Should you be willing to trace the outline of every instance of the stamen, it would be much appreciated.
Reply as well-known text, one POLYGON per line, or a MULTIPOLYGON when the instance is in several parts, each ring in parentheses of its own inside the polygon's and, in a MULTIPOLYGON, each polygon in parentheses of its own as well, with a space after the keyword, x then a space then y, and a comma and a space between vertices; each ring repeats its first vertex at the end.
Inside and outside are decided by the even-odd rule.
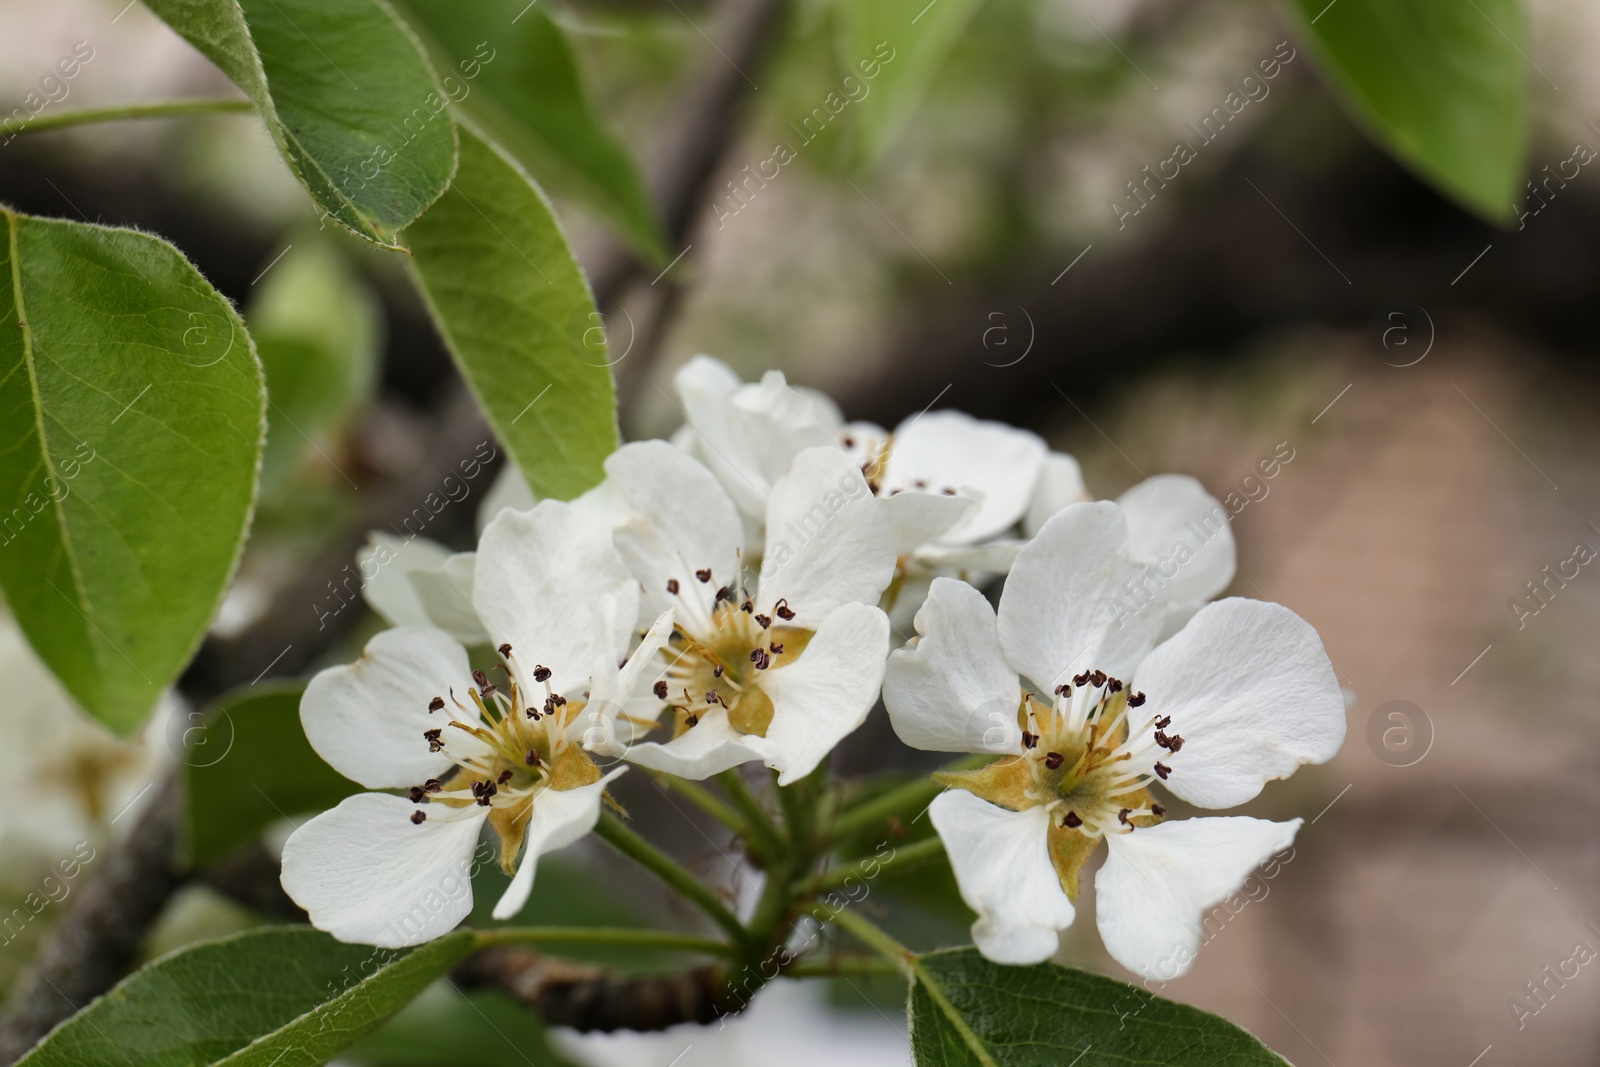
POLYGON ((654 685, 652 690, 657 699, 666 700, 668 693, 668 686, 666 680, 658 680, 654 685))
POLYGON ((418 809, 411 814, 410 820, 413 824, 420 825, 426 820, 428 814, 418 809))
POLYGON ((696 570, 695 575, 698 580, 703 584, 708 584, 711 580, 712 576, 712 572, 710 568, 696 570))
POLYGON ((787 606, 787 598, 781 598, 775 606, 774 610, 776 615, 782 620, 789 621, 795 618, 795 612, 787 606))
POLYGON ((423 736, 429 742, 429 752, 438 752, 442 750, 444 746, 442 739, 442 730, 438 728, 423 731, 423 736))
POLYGON ((1052 751, 1047 754, 1044 761, 1047 768, 1051 770, 1059 769, 1064 761, 1064 757, 1061 753, 1052 751))
POLYGON ((1076 829, 1083 826, 1083 820, 1075 811, 1068 811, 1065 816, 1062 824, 1064 827, 1076 829))
POLYGON ((502 643, 497 650, 502 657, 510 657, 512 652, 512 646, 508 643, 502 643))
POLYGON ((1158 778, 1164 781, 1168 778, 1171 772, 1171 768, 1159 762, 1154 764, 1154 770, 1158 778))
POLYGON ((676 578, 671 578, 666 583, 666 591, 671 595, 678 595, 680 588, 680 584, 676 578))
POLYGON ((542 683, 548 681, 552 675, 552 671, 548 668, 541 665, 536 665, 533 672, 533 677, 536 682, 542 683))
POLYGON ((430 702, 428 706, 428 710, 430 714, 443 709, 445 705, 444 699, 436 695, 430 702))

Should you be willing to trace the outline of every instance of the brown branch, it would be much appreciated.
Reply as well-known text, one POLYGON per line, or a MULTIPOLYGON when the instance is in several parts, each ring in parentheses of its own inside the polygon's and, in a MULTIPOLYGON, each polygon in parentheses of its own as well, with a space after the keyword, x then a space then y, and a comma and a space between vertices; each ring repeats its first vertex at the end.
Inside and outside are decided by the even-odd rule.
POLYGON ((455 967, 451 978, 460 988, 493 987, 509 994, 522 1005, 537 1012, 549 1025, 567 1026, 582 1032, 620 1030, 653 1031, 684 1023, 704 1024, 740 1010, 746 999, 731 985, 729 964, 707 964, 688 971, 664 975, 620 976, 595 968, 547 958, 530 950, 495 946, 478 952, 455 967))
POLYGON ((104 849, 104 864, 44 943, 37 958, 8 1001, 0 1034, 0 1063, 11 1064, 60 1021, 114 984, 134 960, 145 934, 184 879, 176 864, 178 800, 174 782, 168 778, 156 791, 125 839, 104 849))

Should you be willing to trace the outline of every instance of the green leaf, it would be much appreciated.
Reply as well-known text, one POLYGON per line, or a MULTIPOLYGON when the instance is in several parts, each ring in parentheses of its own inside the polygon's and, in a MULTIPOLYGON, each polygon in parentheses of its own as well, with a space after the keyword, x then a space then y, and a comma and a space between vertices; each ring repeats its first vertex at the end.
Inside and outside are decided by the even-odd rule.
POLYGON ((1062 1067, 1124 1067, 1135 1063, 1145 1067, 1283 1067, 1287 1062, 1236 1025, 1198 1009, 1156 997, 1141 988, 1098 975, 1053 964, 1019 967, 995 964, 971 948, 934 953, 918 958, 919 977, 913 981, 909 1009, 913 1055, 919 1067, 1062 1067))
POLYGON ((438 327, 494 429, 539 498, 571 499, 601 481, 603 459, 618 446, 615 399, 602 324, 591 294, 546 198, 529 177, 502 152, 463 124, 460 169, 448 193, 404 234, 414 253, 412 265, 438 327))
POLYGON ((472 949, 473 934, 463 930, 410 950, 387 950, 343 943, 308 927, 271 927, 185 948, 146 965, 57 1028, 17 1064, 23 1067, 196 1067, 223 1063, 230 1067, 318 1067, 404 1006, 472 949))
POLYGON ((535 1067, 564 1067, 572 1062, 552 1048, 540 1017, 501 994, 490 990, 465 994, 446 983, 437 983, 369 1036, 340 1056, 340 1061, 364 1067, 480 1067, 485 1064, 505 1065, 531 1064, 535 1067))
POLYGON ((1514 216, 1526 140, 1524 65, 1525 27, 1519 0, 1293 0, 1325 68, 1356 118, 1382 146, 1446 194, 1491 220, 1504 222, 1514 216))
POLYGON ((133 730, 188 661, 214 615, 241 552, 255 497, 265 407, 260 366, 243 323, 226 300, 170 244, 144 233, 10 213, 0 207, 0 286, 0 587, 30 643, 75 699, 99 720, 124 734, 133 730))
POLYGON ((378 351, 379 315, 376 303, 346 265, 340 254, 326 243, 301 235, 267 272, 246 317, 266 374, 269 395, 268 442, 263 465, 263 485, 269 490, 282 484, 306 448, 318 448, 368 396, 374 382, 378 351))
POLYGON ((146 0, 152 10, 221 69, 251 99, 292 171, 328 214, 363 237, 394 249, 398 232, 416 218, 445 189, 456 164, 456 139, 446 100, 419 45, 384 3, 374 0, 146 0))
POLYGON ((848 77, 866 93, 858 99, 850 95, 850 82, 843 82, 839 90, 818 102, 825 112, 851 111, 851 129, 856 136, 855 157, 868 163, 879 155, 922 98, 939 69, 979 6, 980 0, 843 0, 836 5, 839 22, 839 61, 848 77))
POLYGON ((203 711, 190 713, 182 734, 173 738, 182 742, 185 837, 190 864, 201 868, 254 839, 272 823, 287 816, 321 812, 363 789, 334 771, 311 748, 301 724, 298 707, 304 684, 254 685, 225 696, 203 711))
POLYGON ((461 110, 555 195, 573 199, 597 211, 645 256, 660 263, 666 260, 665 241, 636 162, 590 105, 572 44, 563 29, 539 7, 530 7, 525 0, 480 0, 466 5, 453 0, 402 0, 399 6, 432 42, 435 62, 444 70, 443 87, 461 110))

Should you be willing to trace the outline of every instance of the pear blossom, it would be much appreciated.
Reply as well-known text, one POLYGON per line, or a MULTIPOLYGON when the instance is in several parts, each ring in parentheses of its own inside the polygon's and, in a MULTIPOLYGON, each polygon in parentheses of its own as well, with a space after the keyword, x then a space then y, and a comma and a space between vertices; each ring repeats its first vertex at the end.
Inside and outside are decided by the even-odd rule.
POLYGON ((736 505, 713 472, 680 449, 660 441, 629 444, 607 458, 605 483, 577 502, 613 525, 615 546, 642 587, 643 616, 658 619, 636 655, 659 649, 660 677, 654 681, 655 710, 645 715, 630 706, 620 719, 625 726, 650 726, 659 714, 666 739, 636 739, 619 730, 615 752, 633 763, 691 778, 702 778, 757 758, 778 771, 781 785, 810 774, 841 739, 861 725, 877 698, 889 647, 889 621, 876 604, 895 571, 894 537, 854 462, 835 445, 806 449, 771 484, 763 517, 766 534, 758 575, 743 551, 744 525, 736 505))
MULTIPOLYGON (((472 594, 478 622, 501 657, 493 672, 474 671, 459 641, 435 626, 404 626, 375 635, 357 662, 324 670, 307 687, 301 705, 301 721, 312 747, 336 770, 368 788, 297 828, 284 847, 282 884, 317 927, 347 941, 397 947, 425 942, 452 929, 471 910, 470 862, 485 823, 499 838, 501 867, 514 878, 492 911, 501 920, 517 914, 529 898, 539 855, 570 845, 594 827, 606 785, 625 768, 603 772, 589 752, 614 744, 614 721, 633 690, 647 685, 651 655, 627 656, 641 594, 611 542, 609 527, 583 508, 548 500, 528 511, 504 510, 486 528, 477 554, 472 594)), ((670 629, 670 612, 656 629, 670 629)))
POLYGON ((1009 536, 1031 506, 1049 449, 1036 434, 950 410, 919 413, 902 422, 892 433, 870 423, 845 423, 834 403, 820 394, 788 385, 781 372, 769 371, 758 384, 744 384, 723 363, 703 354, 687 363, 675 380, 688 420, 682 442, 715 473, 746 519, 752 549, 760 543, 768 496, 775 481, 802 449, 831 445, 842 447, 857 461, 896 538, 897 572, 883 604, 895 619, 909 622, 933 577, 944 573, 982 581, 1005 573, 1022 541, 1009 536))
POLYGON ((992 753, 1002 757, 982 769, 940 776, 949 789, 933 801, 928 814, 945 844, 964 900, 978 915, 971 932, 981 952, 1000 963, 1042 962, 1058 949, 1058 932, 1073 923, 1082 867, 1103 839, 1109 854, 1095 876, 1098 926, 1109 953, 1132 972, 1166 981, 1186 969, 1201 941, 1201 915, 1234 891, 1254 867, 1290 844, 1301 821, 1275 822, 1239 816, 1171 820, 1152 786, 1202 808, 1227 809, 1255 798, 1266 781, 1333 757, 1345 736, 1344 702, 1331 664, 1314 629, 1282 605, 1230 597, 1201 607, 1178 633, 1157 645, 1166 607, 1160 588, 1143 610, 1128 612, 1119 603, 1122 584, 1142 575, 1123 510, 1112 502, 1071 504, 1054 515, 1019 553, 995 611, 977 589, 949 578, 936 579, 916 620, 918 637, 890 656, 884 700, 897 735, 911 746, 934 751, 992 753))
MULTIPOLYGON (((1120 594, 1123 611, 1136 611, 1151 602, 1157 589, 1165 605, 1159 637, 1172 636, 1203 605, 1221 593, 1232 581, 1236 571, 1236 546, 1228 510, 1193 477, 1177 474, 1158 474, 1142 481, 1117 498, 1127 523, 1131 554, 1146 566, 1142 574, 1126 580, 1120 594)), ((1022 527, 1030 538, 1057 512, 1068 505, 1095 499, 1084 483, 1078 462, 1068 454, 1052 452, 1046 459, 1022 527)))

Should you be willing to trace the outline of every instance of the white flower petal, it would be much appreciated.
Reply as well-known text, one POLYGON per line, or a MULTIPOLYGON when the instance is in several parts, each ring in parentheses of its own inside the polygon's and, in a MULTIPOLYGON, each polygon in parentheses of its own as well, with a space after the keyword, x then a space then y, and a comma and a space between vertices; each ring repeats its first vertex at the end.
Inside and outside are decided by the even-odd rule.
POLYGON ((1035 536, 1048 520, 1069 504, 1093 500, 1083 481, 1080 465, 1070 454, 1051 452, 1044 462, 1036 488, 1023 523, 1024 533, 1030 537, 1035 536))
POLYGON ((623 757, 637 765, 694 780, 700 780, 762 756, 747 743, 762 740, 737 733, 728 722, 726 710, 719 707, 704 712, 696 725, 678 737, 666 742, 644 742, 630 745, 623 757))
POLYGON ((644 612, 651 617, 687 601, 698 609, 695 614, 709 620, 717 587, 737 583, 743 532, 739 513, 711 470, 666 442, 652 441, 626 445, 606 459, 607 483, 617 498, 624 502, 633 516, 615 530, 616 547, 643 588, 644 612), (694 572, 709 568, 713 574, 711 583, 698 582, 694 572), (676 580, 680 592, 675 596, 667 591, 667 582, 676 580))
POLYGON ((859 470, 839 447, 809 449, 797 456, 792 467, 773 489, 767 516, 767 535, 759 588, 760 602, 766 612, 782 597, 797 614, 794 625, 814 628, 838 606, 853 603, 875 604, 893 576, 897 556, 892 532, 859 470))
POLYGON ((1003 591, 998 612, 1000 640, 1012 665, 1046 694, 1076 673, 1097 668, 1125 680, 1153 643, 1165 602, 1163 589, 1138 585, 1146 570, 1128 555, 1126 525, 1115 503, 1103 502, 1071 504, 1056 514, 1018 554, 1003 591))
POLYGON ((628 768, 618 767, 591 784, 568 790, 544 790, 535 797, 526 834, 524 852, 513 879, 493 908, 492 917, 497 920, 510 919, 523 909, 532 891, 539 857, 574 843, 594 828, 600 816, 603 792, 610 782, 622 774, 628 768))
POLYGON ((897 554, 904 556, 936 540, 977 512, 980 505, 975 497, 963 495, 950 496, 934 493, 907 491, 879 498, 878 502, 894 533, 897 554))
POLYGON ((836 443, 837 413, 818 403, 815 396, 790 388, 780 372, 769 372, 759 385, 742 385, 726 366, 708 356, 698 356, 680 370, 675 381, 688 421, 696 435, 695 453, 716 475, 742 512, 758 522, 765 515, 768 494, 798 453, 806 448, 836 443))
POLYGON ((621 660, 638 617, 639 589, 614 547, 609 526, 584 508, 547 499, 528 512, 502 511, 488 527, 480 541, 474 585, 474 602, 492 643, 510 642, 515 662, 525 671, 540 663, 554 672, 549 684, 558 693, 568 694, 587 685, 596 655, 609 652, 613 660, 621 660))
POLYGON ((1207 817, 1163 823, 1124 834, 1108 834, 1109 856, 1096 875, 1097 923, 1106 948, 1121 965, 1147 978, 1168 981, 1185 971, 1204 937, 1203 914, 1235 893, 1254 868, 1291 845, 1302 820, 1279 823, 1244 817, 1207 817))
POLYGON ((358 570, 362 580, 361 591, 369 606, 393 626, 419 626, 433 624, 410 579, 412 572, 439 569, 451 555, 450 549, 423 537, 403 538, 372 530, 368 535, 368 545, 358 552, 358 570))
POLYGON ((1128 525, 1130 554, 1153 567, 1160 579, 1167 583, 1169 603, 1176 608, 1203 603, 1218 595, 1232 581, 1236 567, 1236 548, 1229 515, 1220 502, 1208 494, 1197 479, 1184 475, 1162 473, 1133 487, 1117 499, 1128 525))
POLYGON ((465 552, 451 555, 438 568, 413 570, 409 576, 418 600, 432 625, 444 630, 466 646, 486 643, 489 639, 473 607, 472 594, 476 563, 476 553, 465 552))
POLYGON ((655 719, 664 704, 648 688, 665 674, 665 664, 660 655, 673 633, 675 616, 670 608, 660 614, 620 670, 612 660, 602 658, 595 666, 590 697, 576 724, 584 725, 578 736, 586 749, 612 756, 624 754, 636 731, 626 717, 655 719))
POLYGON ((508 457, 482 500, 475 519, 479 535, 502 510, 530 510, 538 500, 517 465, 508 457))
POLYGON ((882 693, 895 733, 909 746, 929 751, 1021 754, 1021 738, 1016 715, 1021 696, 1020 684, 1001 649, 994 610, 980 592, 963 582, 945 577, 935 579, 916 619, 918 639, 890 655, 882 693))
POLYGON ((998 422, 979 420, 958 411, 946 410, 919 414, 897 428, 882 483, 884 489, 925 489, 930 492, 967 487, 976 490, 981 503, 977 511, 945 535, 945 541, 963 544, 995 536, 1016 525, 1028 508, 1049 450, 1037 435, 998 422))
POLYGON ((281 882, 288 895, 309 913, 313 925, 343 941, 395 948, 424 943, 448 932, 470 913, 472 902, 470 868, 473 851, 489 809, 470 809, 464 814, 434 805, 417 806, 400 797, 364 792, 350 797, 296 829, 283 849, 281 882), (419 825, 410 821, 417 810, 431 816, 419 825))
POLYGON ((884 674, 889 635, 887 616, 875 606, 855 604, 838 608, 824 619, 800 657, 766 672, 760 683, 774 706, 771 721, 764 738, 750 738, 745 744, 760 753, 768 766, 779 771, 778 785, 784 786, 810 773, 842 739, 862 724, 876 701, 884 674))
POLYGON ((971 929, 975 945, 987 958, 1005 964, 1028 965, 1048 960, 1058 949, 1059 931, 1071 926, 1076 913, 1051 862, 1048 845, 1050 815, 1042 806, 1014 812, 991 804, 964 790, 950 790, 938 796, 929 807, 929 815, 944 844, 964 902, 979 915, 971 929))
MULTIPOLYGON (((455 709, 449 698, 450 688, 471 685, 471 670, 466 651, 446 633, 429 627, 402 627, 380 632, 369 641, 356 663, 324 669, 309 682, 300 703, 300 720, 311 745, 334 770, 369 788, 400 788, 419 784, 452 765, 446 752, 431 753, 423 731, 447 726, 455 709), (431 713, 427 708, 434 697, 446 698, 446 710, 431 713)), ((472 743, 472 739, 453 729, 445 742, 453 747, 472 743)))
POLYGON ((1184 800, 1208 808, 1230 808, 1256 797, 1266 780, 1286 777, 1303 764, 1325 762, 1338 753, 1347 725, 1343 697, 1331 663, 1314 628, 1281 604, 1229 597, 1203 607, 1180 633, 1156 648, 1141 664, 1133 680, 1147 695, 1146 711, 1173 719, 1168 731, 1184 737, 1182 750, 1164 759, 1174 770, 1165 787, 1184 800))

